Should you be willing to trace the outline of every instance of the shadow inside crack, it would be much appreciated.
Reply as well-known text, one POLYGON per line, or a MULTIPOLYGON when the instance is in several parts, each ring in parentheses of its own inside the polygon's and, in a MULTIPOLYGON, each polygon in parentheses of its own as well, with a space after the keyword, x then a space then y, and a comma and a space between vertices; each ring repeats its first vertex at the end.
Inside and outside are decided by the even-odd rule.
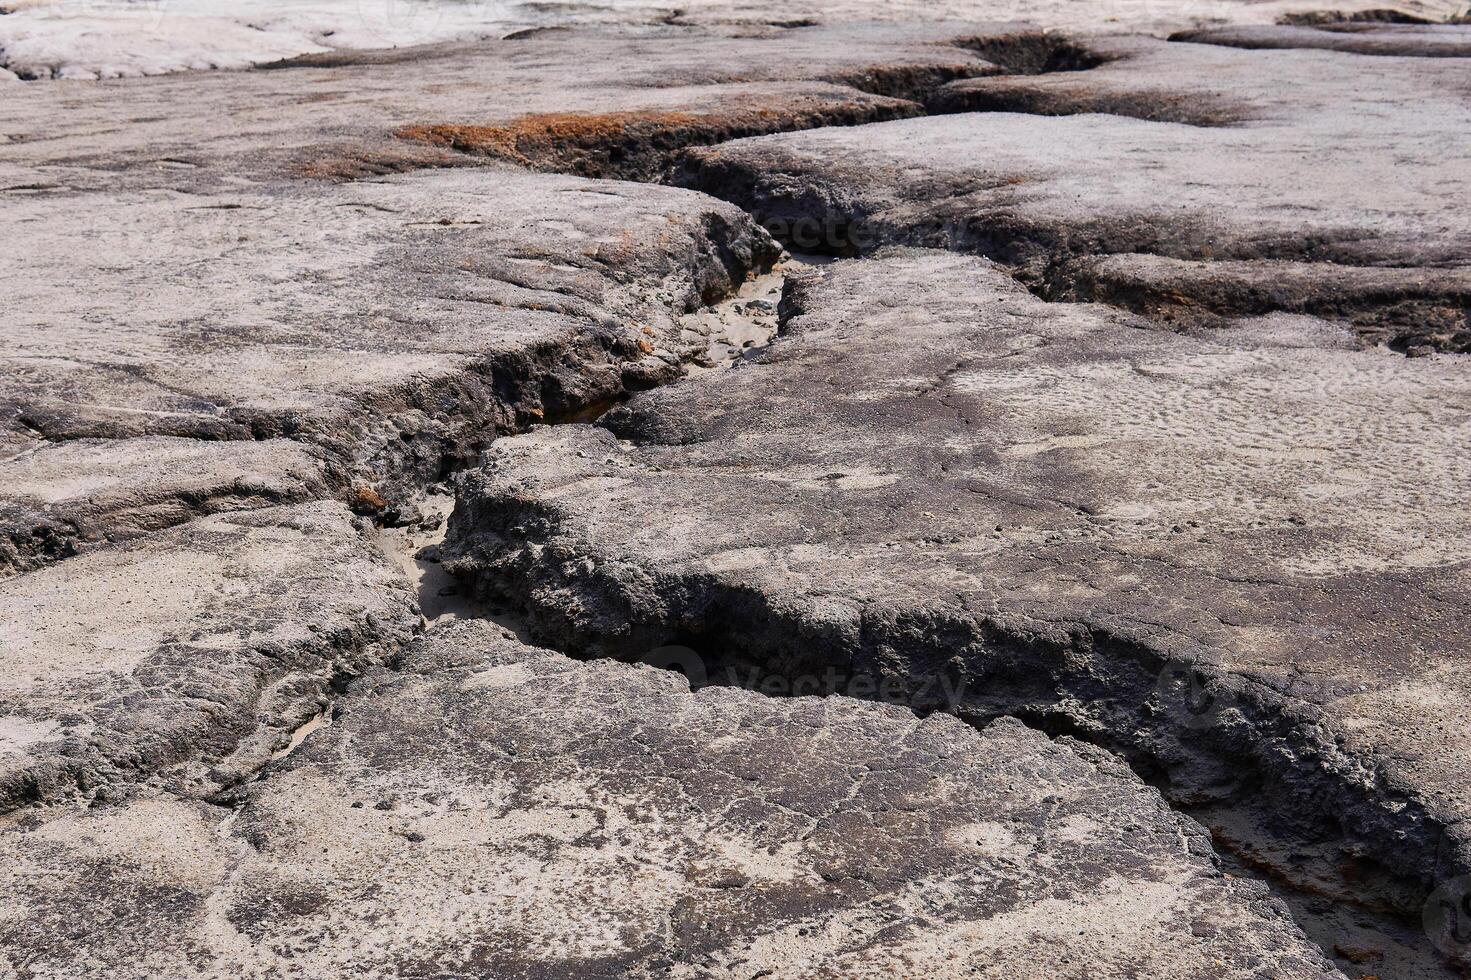
MULTIPOLYGON (((1076 712, 1078 700, 1027 671, 992 679, 993 688, 981 694, 964 674, 945 670, 914 677, 872 671, 843 660, 806 663, 803 669, 766 660, 717 636, 682 630, 643 654, 625 659, 683 675, 693 689, 735 688, 774 698, 842 697, 899 706, 922 718, 938 712, 953 714, 980 731, 1002 716, 1014 718, 1052 738, 1067 737, 1103 748, 1127 763, 1140 779, 1160 792, 1171 807, 1195 819, 1209 830, 1220 865, 1230 873, 1261 882, 1289 909, 1298 925, 1348 976, 1409 980, 1466 976, 1467 966, 1444 955, 1427 936, 1419 914, 1428 898, 1390 869, 1370 860, 1341 861, 1336 869, 1328 867, 1322 840, 1345 836, 1345 828, 1264 826, 1260 814, 1247 815, 1254 802, 1281 793, 1279 780, 1251 770, 1233 774, 1234 784, 1224 798, 1202 803, 1202 797, 1223 792, 1221 787, 1193 786, 1177 767, 1076 712), (1335 877, 1337 887, 1324 887, 1316 880, 1325 874, 1335 877)), ((1205 681, 1197 676, 1181 683, 1197 698, 1205 681)), ((1198 699, 1194 710, 1207 710, 1198 699)))

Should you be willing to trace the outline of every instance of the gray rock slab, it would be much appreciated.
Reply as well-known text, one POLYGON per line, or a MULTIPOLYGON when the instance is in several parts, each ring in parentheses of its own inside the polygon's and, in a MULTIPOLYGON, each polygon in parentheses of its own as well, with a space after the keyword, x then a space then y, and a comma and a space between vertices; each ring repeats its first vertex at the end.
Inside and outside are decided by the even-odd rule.
POLYGON ((447 547, 457 569, 529 610, 535 635, 560 647, 634 658, 670 642, 691 646, 708 674, 788 689, 835 669, 825 683, 977 717, 1013 713, 1102 741, 1161 775, 1173 798, 1211 821, 1218 839, 1286 878, 1342 899, 1398 905, 1414 915, 1437 881, 1471 870, 1467 660, 1471 605, 1464 490, 1471 478, 1471 377, 1455 354, 1412 358, 1323 341, 1331 326, 1305 317, 1263 317, 1253 330, 1184 337, 1109 307, 1041 302, 986 261, 937 251, 902 251, 846 262, 788 288, 783 333, 767 350, 727 372, 643 394, 595 426, 550 427, 498 443, 485 469, 465 476, 447 547))
MULTIPOLYGON (((175 0, 166 9, 125 4, 78 8, 57 0, 7 0, 0 28, 0 79, 93 79, 298 63, 390 62, 414 57, 413 47, 444 41, 520 38, 591 25, 627 25, 637 30, 681 28, 686 35, 714 28, 774 33, 873 20, 905 21, 1009 17, 1060 28, 1151 33, 1222 24, 1269 24, 1307 11, 1293 0, 1194 0, 1190 3, 1124 0, 1104 6, 1079 5, 1061 0, 1013 0, 1005 5, 962 0, 873 4, 864 0, 761 0, 736 4, 723 0, 697 0, 674 9, 653 4, 599 1, 564 6, 535 3, 464 4, 446 0, 417 0, 412 5, 346 0, 320 0, 309 8, 285 7, 262 0, 244 0, 225 8, 206 0, 175 0)), ((1451 0, 1401 0, 1395 10, 1437 21, 1464 12, 1451 0)), ((1383 14, 1382 0, 1348 0, 1337 4, 1337 17, 1383 14)))
POLYGON ((330 483, 324 462, 299 443, 286 439, 222 442, 161 436, 124 440, 88 439, 52 443, 36 440, 0 465, 0 571, 23 571, 72 554, 87 546, 135 537, 206 514, 297 502, 328 496, 330 483))
POLYGON ((950 42, 983 35, 1044 34, 1038 26, 994 22, 850 24, 794 30, 740 26, 700 29, 547 31, 512 40, 438 45, 274 70, 175 76, 87 87, 84 99, 75 85, 10 85, 0 115, 0 165, 18 168, 0 187, 63 186, 101 189, 162 186, 218 189, 240 179, 339 178, 466 162, 393 137, 401 127, 440 124, 504 125, 526 115, 554 113, 600 114, 635 111, 700 112, 719 105, 772 110, 786 102, 821 101, 837 112, 850 105, 865 111, 893 95, 912 97, 929 85, 989 69, 974 51, 950 42))
POLYGON ((204 517, 135 541, 99 550, 0 582, 0 812, 74 793, 92 795, 189 762, 196 770, 179 773, 180 786, 225 784, 262 762, 322 705, 334 680, 390 657, 420 624, 410 585, 383 555, 372 533, 338 503, 318 502, 204 517))
POLYGON ((920 720, 905 709, 838 698, 771 699, 749 692, 711 688, 692 695, 681 676, 647 667, 580 663, 517 642, 485 623, 444 626, 408 650, 398 671, 370 674, 338 700, 333 720, 247 786, 233 810, 142 793, 127 804, 38 813, 0 833, 0 953, 20 975, 222 976, 775 977, 1334 977, 1338 975, 1257 883, 1220 872, 1203 833, 1106 753, 1000 720, 979 732, 944 714, 920 720))
POLYGON ((1471 82, 1471 67, 1461 59, 1382 58, 1309 50, 1254 51, 1134 38, 1087 42, 1104 63, 1090 70, 967 80, 950 84, 934 97, 937 109, 986 111, 757 138, 692 152, 681 181, 739 203, 798 246, 850 252, 890 243, 958 248, 1007 262, 1049 299, 1106 299, 1185 322, 1278 310, 1327 316, 1353 324, 1366 342, 1466 351, 1470 227, 1461 201, 1471 189, 1471 115, 1461 94, 1471 82), (1362 284, 1344 267, 1369 269, 1362 284))
POLYGON ((1350 23, 1292 26, 1250 26, 1216 27, 1180 32, 1172 39, 1197 43, 1214 44, 1253 49, 1274 49, 1297 48, 1330 50, 1369 55, 1404 57, 1471 57, 1471 25, 1439 25, 1360 23, 1350 23))
POLYGON ((7 261, 3 284, 11 300, 0 394, 0 418, 51 447, 7 460, 0 498, 15 512, 13 539, 50 539, 49 522, 72 520, 60 498, 84 494, 88 536, 121 534, 138 523, 137 504, 102 499, 141 493, 153 526, 200 510, 188 500, 225 494, 289 498, 325 488, 344 499, 365 485, 384 485, 383 497, 399 499, 405 482, 433 480, 499 433, 578 411, 677 375, 688 354, 679 340, 678 315, 730 290, 775 251, 765 235, 733 207, 681 190, 532 174, 504 168, 414 174, 342 186, 324 184, 202 195, 163 191, 23 197, 4 210, 6 224, 28 231, 27 246, 7 261), (78 488, 68 467, 105 468, 114 485, 78 488), (255 491, 230 490, 242 466, 260 470, 255 491), (211 448, 180 449, 183 440, 212 440, 211 448))

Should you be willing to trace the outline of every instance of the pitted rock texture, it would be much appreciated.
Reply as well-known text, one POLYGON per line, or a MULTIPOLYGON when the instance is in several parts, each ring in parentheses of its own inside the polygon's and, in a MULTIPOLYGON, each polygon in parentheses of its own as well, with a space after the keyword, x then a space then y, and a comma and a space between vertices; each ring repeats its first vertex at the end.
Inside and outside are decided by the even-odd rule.
POLYGON ((742 691, 708 689, 692 695, 678 674, 605 662, 585 665, 514 641, 485 623, 451 625, 412 646, 397 672, 368 675, 339 700, 334 721, 246 787, 234 811, 144 794, 125 805, 45 813, 0 832, 0 949, 19 975, 252 977, 472 975, 506 977, 991 977, 1326 978, 1340 976, 1303 937, 1261 885, 1219 872, 1204 834, 1106 753, 1000 721, 979 732, 944 714, 920 720, 904 709, 841 698, 777 700, 742 691))
POLYGON ((1229 840, 1277 842, 1253 857, 1302 884, 1350 900, 1372 900, 1415 913, 1440 878, 1471 866, 1463 825, 1471 805, 1471 744, 1458 735, 1466 725, 1468 592, 1464 489, 1471 480, 1471 377, 1454 354, 1407 359, 1385 350, 1358 351, 1323 322, 1281 315, 1207 339, 1159 331, 1147 320, 1103 307, 1041 302, 985 261, 943 252, 901 251, 839 264, 788 292, 783 335, 766 351, 722 375, 641 395, 594 426, 550 428, 497 443, 485 469, 465 477, 447 548, 459 570, 528 609, 534 636, 565 649, 630 658, 671 641, 787 677, 836 668, 910 691, 915 701, 979 718, 1011 712, 1115 746, 1154 773, 1229 840), (936 677, 962 692, 942 702, 936 677))
POLYGON ((965 114, 749 139, 691 152, 679 181, 738 203, 800 247, 858 254, 887 243, 956 248, 1005 262, 1046 298, 1118 302, 1178 323, 1215 323, 1222 317, 1279 310, 1327 316, 1351 323, 1367 343, 1387 343, 1403 350, 1470 350, 1471 224, 1461 203, 1471 191, 1471 113, 1462 94, 1471 86, 1471 62, 1452 58, 1374 58, 1329 51, 1261 51, 1130 38, 1088 43, 1107 62, 1092 70, 959 81, 936 93, 932 105, 965 114))
POLYGON ((379 550, 371 534, 341 504, 320 502, 214 516, 0 582, 0 813, 28 803, 147 778, 168 767, 200 760, 223 764, 207 777, 229 783, 233 769, 257 763, 321 706, 335 677, 383 661, 411 638, 419 619, 410 588, 379 550), (223 761, 238 752, 237 765, 223 761))

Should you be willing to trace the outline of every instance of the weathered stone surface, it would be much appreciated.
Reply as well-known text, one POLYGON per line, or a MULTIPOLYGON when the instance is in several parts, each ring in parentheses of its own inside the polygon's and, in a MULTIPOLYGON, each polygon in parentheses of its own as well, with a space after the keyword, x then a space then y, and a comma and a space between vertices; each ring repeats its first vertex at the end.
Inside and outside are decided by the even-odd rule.
POLYGON ((1245 859, 1322 896, 1314 936, 1360 974, 1419 977, 1418 950, 1385 953, 1365 903, 1417 914, 1427 888, 1467 871, 1465 721, 1467 380, 1447 351, 1467 348, 1467 79, 1456 30, 1252 31, 1293 51, 1117 38, 1079 41, 1015 24, 712 25, 707 7, 648 30, 538 32, 502 42, 309 55, 260 71, 93 85, 7 83, 0 127, 6 349, 0 359, 0 776, 0 876, 0 939, 20 975, 630 974, 1316 976, 1331 972, 1256 889, 1211 869, 1204 837, 1104 754, 999 723, 982 731, 873 704, 681 689, 669 675, 571 663, 463 625, 397 658, 422 621, 478 611, 435 564, 437 516, 418 524, 412 496, 530 424, 593 418, 618 400, 764 342, 772 304, 751 299, 690 317, 776 257, 772 243, 740 209, 688 191, 581 177, 665 179, 689 147, 813 127, 855 128, 739 142, 698 153, 685 177, 782 220, 811 221, 830 248, 922 241, 952 252, 891 253, 792 290, 787 335, 757 360, 616 410, 603 429, 550 430, 498 448, 492 473, 467 488, 450 565, 531 611, 539 636, 573 649, 638 657, 659 642, 690 643, 714 682, 901 699, 987 724, 1009 714, 1117 749, 1245 859), (1043 299, 956 248, 997 256, 1043 299), (399 527, 387 534, 351 517, 345 504, 399 527), (1043 300, 1103 300, 1134 313, 1043 300))
POLYGON ((759 138, 693 151, 681 181, 739 203, 801 246, 856 252, 889 242, 975 251, 1013 266, 1042 294, 1053 299, 1104 299, 1187 322, 1216 322, 1220 316, 1278 310, 1319 314, 1349 321, 1368 340, 1405 348, 1471 349, 1468 210, 1460 205, 1471 191, 1471 114, 1462 95, 1471 83, 1471 64, 1461 59, 1376 58, 1322 51, 1257 51, 1133 38, 1089 42, 1106 63, 1092 70, 956 81, 934 97, 936 108, 992 111, 759 138), (1361 284, 1350 269, 1372 268, 1361 284))
MULTIPOLYGON (((409 585, 342 505, 322 502, 208 517, 0 582, 0 813, 32 801, 149 777, 165 766, 195 760, 217 763, 238 749, 241 767, 256 764, 320 707, 336 677, 381 661, 409 639, 419 620, 409 585)), ((226 762, 216 778, 228 781, 237 766, 226 762)))
MULTIPOLYGON (((624 393, 675 378, 691 357, 679 316, 725 294, 776 253, 768 238, 739 210, 687 191, 528 173, 401 135, 407 124, 505 126, 552 107, 590 113, 687 114, 716 120, 695 137, 718 140, 729 117, 769 129, 913 114, 919 105, 881 92, 921 95, 944 81, 999 69, 966 46, 987 28, 862 26, 796 32, 773 30, 530 37, 501 45, 451 46, 323 67, 89 87, 83 100, 68 86, 21 86, 4 101, 0 223, 13 243, 0 277, 7 299, 5 368, 0 386, 0 573, 26 572, 96 545, 153 537, 8 583, 16 645, 0 653, 10 671, 6 804, 149 775, 176 761, 204 757, 235 779, 319 703, 324 682, 395 644, 415 619, 396 574, 368 575, 355 599, 383 621, 327 630, 332 639, 287 654, 255 647, 258 618, 286 631, 310 631, 320 620, 311 592, 333 562, 374 562, 372 544, 333 525, 292 554, 274 530, 239 582, 225 547, 237 524, 208 514, 334 497, 372 514, 391 512, 414 490, 472 459, 492 438, 539 421, 596 412, 624 393), (113 592, 158 587, 147 631, 117 643, 139 661, 113 662, 114 637, 94 618, 57 632, 52 618, 111 607, 113 592), (193 621, 197 591, 223 576, 234 584, 229 622, 193 621), (236 638, 181 660, 168 653, 215 629, 236 638), (338 184, 376 171, 472 164, 479 169, 410 174, 338 184), (282 684, 273 656, 290 654, 309 678, 282 684), (80 674, 35 674, 32 666, 73 662, 80 674)), ((1023 46, 1047 43, 1040 32, 999 24, 989 34, 1023 46)))
POLYGON ((502 42, 438 45, 322 65, 277 70, 168 77, 83 89, 52 85, 9 86, 0 117, 0 187, 141 188, 236 189, 240 178, 273 179, 295 175, 336 179, 471 162, 469 158, 394 137, 404 127, 447 125, 496 127, 547 114, 763 112, 774 122, 785 112, 842 114, 863 120, 889 97, 921 98, 938 83, 996 70, 962 43, 979 37, 1022 37, 1024 43, 1045 43, 1045 33, 1035 25, 992 23, 854 24, 796 30, 730 27, 705 30, 555 31, 502 42))
MULTIPOLYGON (((837 86, 798 88, 746 85, 692 110, 597 113, 557 113, 523 116, 504 126, 442 124, 404 127, 397 136, 475 156, 496 158, 536 168, 588 176, 614 176, 625 179, 652 180, 662 176, 674 151, 684 146, 716 144, 739 138, 770 133, 877 122, 922 115, 924 107, 909 100, 856 92, 837 86)), ((891 83, 904 89, 934 87, 956 74, 966 77, 1000 73, 1000 67, 972 62, 960 68, 945 68, 938 77, 925 68, 916 69, 917 79, 902 76, 891 83)), ((884 77, 864 80, 878 87, 888 87, 884 77)))
POLYGON ((1359 23, 1265 27, 1258 25, 1210 28, 1177 33, 1172 39, 1253 49, 1312 48, 1372 55, 1410 57, 1471 57, 1471 25, 1438 25, 1359 23))
MULTIPOLYGON (((318 0, 306 8, 260 0, 175 0, 163 5, 95 0, 81 7, 58 0, 7 0, 0 13, 0 79, 92 79, 296 63, 384 62, 405 58, 402 49, 435 42, 522 37, 574 25, 622 24, 634 27, 681 27, 686 37, 708 27, 772 31, 877 19, 898 21, 961 20, 1003 17, 1028 20, 1060 28, 1164 33, 1184 27, 1230 23, 1265 24, 1305 12, 1302 4, 1286 0, 1196 0, 1174 3, 1138 0, 1082 5, 1061 0, 1011 0, 1006 4, 959 0, 873 3, 869 0, 766 0, 733 4, 723 0, 697 0, 674 9, 651 3, 602 0, 566 6, 533 2, 457 3, 452 0, 415 0, 405 3, 370 0, 318 0)), ((1401 0, 1397 9, 1436 21, 1464 11, 1451 0, 1401 0)), ((1384 12, 1379 0, 1351 0, 1337 4, 1338 16, 1384 12)))
POLYGON ((130 538, 210 513, 300 502, 328 495, 324 463, 301 444, 287 440, 216 442, 161 436, 122 441, 87 439, 56 443, 35 442, 0 465, 0 572, 27 569, 75 552, 84 545, 130 538))
POLYGON ((6 101, 0 157, 0 228, 17 243, 0 276, 9 303, 0 414, 15 490, 0 484, 5 543, 0 568, 25 569, 92 541, 113 539, 216 509, 329 495, 351 501, 367 486, 389 505, 469 459, 493 436, 538 421, 597 410, 625 392, 675 378, 692 353, 679 339, 676 316, 726 293, 775 254, 767 238, 738 210, 677 190, 540 176, 489 164, 488 155, 555 168, 649 176, 682 144, 796 127, 869 121, 921 113, 917 98, 949 80, 1002 70, 975 50, 1003 60, 1057 44, 1035 28, 901 24, 638 34, 553 33, 490 45, 451 45, 353 64, 91 87, 81 101, 65 86, 24 86, 6 101), (29 452, 44 443, 112 439, 92 449, 118 477, 108 499, 64 502, 32 478, 87 450, 29 452), (165 464, 156 447, 175 440, 267 441, 271 446, 171 449, 202 461, 202 471, 165 464), (398 170, 473 165, 477 172, 412 174, 337 186, 332 182, 398 170), (239 457, 260 470, 259 486, 233 484, 239 457))
POLYGON ((630 657, 669 641, 691 645, 716 665, 747 662, 778 679, 835 668, 977 718, 1011 713, 1096 739, 1127 753, 1237 846, 1286 877, 1346 900, 1396 904, 1414 915, 1435 881, 1471 870, 1465 820, 1471 809, 1471 743, 1465 738, 1470 617, 1465 487, 1471 484, 1471 377, 1454 354, 1414 359, 1333 342, 1328 324, 1285 315, 1199 339, 1153 329, 1148 321, 1099 306, 1043 303, 980 259, 917 250, 840 264, 787 296, 785 334, 763 354, 727 373, 641 395, 596 426, 555 427, 497 443, 487 469, 466 477, 450 535, 458 569, 529 609, 534 636, 564 648, 630 657))
MULTIPOLYGON (((6 264, 5 286, 13 302, 0 389, 0 416, 50 441, 108 439, 113 445, 87 444, 125 484, 124 469, 138 469, 153 524, 189 515, 209 478, 191 466, 167 464, 157 450, 171 438, 270 441, 255 449, 218 445, 192 453, 228 469, 230 457, 248 457, 283 499, 322 490, 323 473, 310 474, 312 452, 340 497, 361 485, 387 483, 386 498, 402 497, 401 481, 435 479, 497 434, 578 410, 677 375, 686 352, 678 345, 677 315, 732 290, 751 269, 775 255, 768 239, 739 211, 689 192, 503 170, 414 174, 341 187, 249 188, 215 196, 154 192, 23 197, 4 211, 13 228, 35 227, 26 249, 6 264), (310 473, 302 482, 270 469, 310 473), (285 449, 286 439, 308 444, 311 449, 285 449)), ((12 538, 46 538, 47 521, 70 519, 56 510, 67 476, 54 468, 89 451, 47 449, 3 464, 15 477, 0 493, 37 519, 13 518, 12 538)), ((137 524, 137 513, 94 497, 87 506, 97 534, 121 533, 137 524)))
POLYGON ((0 948, 20 976, 224 976, 781 977, 1339 977, 1258 884, 1223 874, 1211 864, 1206 836, 1104 752, 1001 721, 979 732, 944 714, 920 721, 904 709, 843 699, 777 699, 713 688, 692 695, 678 674, 610 663, 584 664, 510 640, 485 623, 448 626, 411 648, 397 672, 370 675, 338 702, 334 720, 246 788, 236 811, 145 795, 125 805, 47 814, 0 832, 0 948))

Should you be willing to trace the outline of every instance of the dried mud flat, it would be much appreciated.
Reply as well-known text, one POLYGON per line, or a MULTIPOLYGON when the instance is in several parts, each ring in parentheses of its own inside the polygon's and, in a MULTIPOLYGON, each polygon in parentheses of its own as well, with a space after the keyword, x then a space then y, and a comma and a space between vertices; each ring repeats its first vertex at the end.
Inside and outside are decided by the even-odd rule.
POLYGON ((0 977, 1457 977, 1471 965, 1471 508, 1471 32, 1424 11, 1244 12, 1222 27, 1156 9, 1109 24, 855 19, 836 4, 786 21, 700 9, 387 50, 316 52, 264 69, 117 80, 0 82, 0 213, 5 340, 0 377, 0 977))

